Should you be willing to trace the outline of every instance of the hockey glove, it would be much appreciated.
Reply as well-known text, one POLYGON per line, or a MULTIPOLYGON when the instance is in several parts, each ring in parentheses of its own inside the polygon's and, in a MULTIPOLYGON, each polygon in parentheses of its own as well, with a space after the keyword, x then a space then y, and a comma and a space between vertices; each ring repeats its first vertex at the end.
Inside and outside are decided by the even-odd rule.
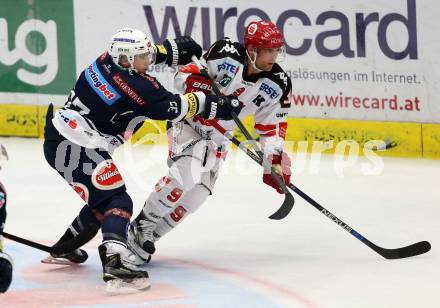
POLYGON ((204 76, 199 74, 190 74, 186 79, 185 84, 186 86, 185 93, 194 92, 200 91, 206 94, 211 94, 212 88, 211 84, 211 80, 210 80, 204 76))
POLYGON ((8 289, 11 283, 12 279, 13 266, 11 257, 8 254, 0 252, 0 293, 5 293, 8 289))
POLYGON ((206 95, 205 105, 205 109, 202 115, 204 118, 210 120, 214 118, 224 120, 232 120, 231 112, 235 112, 237 116, 243 107, 243 103, 236 98, 236 97, 231 95, 227 96, 206 95))
MULTIPOLYGON (((277 173, 281 175, 286 185, 290 185, 291 169, 290 171, 291 165, 291 161, 288 155, 284 152, 280 155, 270 155, 268 160, 272 162, 272 166, 277 172, 277 173)), ((283 194, 283 191, 272 176, 269 169, 264 171, 263 178, 263 182, 277 190, 278 193, 283 194)))
POLYGON ((167 51, 167 58, 165 62, 168 66, 186 65, 192 61, 191 58, 194 55, 200 58, 202 54, 202 47, 189 36, 183 36, 178 38, 169 40, 168 39, 163 42, 163 45, 167 51))

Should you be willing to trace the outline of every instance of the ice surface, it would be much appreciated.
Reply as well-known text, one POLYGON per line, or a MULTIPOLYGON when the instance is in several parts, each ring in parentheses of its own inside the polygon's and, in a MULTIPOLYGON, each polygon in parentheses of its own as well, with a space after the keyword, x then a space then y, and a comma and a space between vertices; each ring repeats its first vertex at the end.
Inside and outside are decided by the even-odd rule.
MULTIPOLYGON (((0 307, 280 307, 366 308, 375 307, 440 307, 440 238, 440 161, 416 159, 383 158, 384 168, 378 175, 364 175, 362 164, 372 165, 371 161, 360 159, 352 166, 340 169, 334 156, 324 156, 317 160, 296 158, 293 163, 293 180, 296 185, 367 238, 382 247, 395 248, 423 240, 431 241, 432 251, 422 256, 399 260, 386 260, 343 230, 299 197, 290 215, 280 222, 267 219, 281 205, 283 197, 261 183, 260 168, 240 152, 232 152, 218 181, 215 193, 198 212, 190 217, 157 244, 157 252, 150 265, 151 289, 135 295, 106 296, 97 249, 100 241, 98 237, 85 247, 91 257, 84 266, 70 267, 39 264, 39 260, 47 255, 43 252, 6 240, 5 251, 11 254, 15 262, 14 280, 8 293, 0 296, 0 307)), ((8 150, 10 159, 0 174, 8 192, 8 218, 5 231, 48 245, 57 240, 82 206, 82 201, 47 164, 44 159, 41 140, 18 138, 0 138, 8 150)), ((166 148, 162 146, 126 146, 115 152, 115 160, 124 177, 137 214, 156 181, 166 173, 166 148)))

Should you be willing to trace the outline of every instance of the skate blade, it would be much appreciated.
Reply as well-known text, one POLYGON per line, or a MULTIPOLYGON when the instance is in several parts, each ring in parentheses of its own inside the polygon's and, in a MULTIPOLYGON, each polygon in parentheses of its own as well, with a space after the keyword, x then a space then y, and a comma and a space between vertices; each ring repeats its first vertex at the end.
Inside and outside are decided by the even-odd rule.
POLYGON ((41 260, 41 263, 47 264, 58 265, 66 265, 73 266, 71 265, 78 266, 78 263, 72 262, 66 259, 62 258, 55 258, 49 255, 49 256, 41 260))
POLYGON ((111 295, 128 294, 135 293, 146 290, 150 288, 150 283, 148 278, 137 278, 129 280, 117 279, 113 279, 106 282, 106 292, 111 295))

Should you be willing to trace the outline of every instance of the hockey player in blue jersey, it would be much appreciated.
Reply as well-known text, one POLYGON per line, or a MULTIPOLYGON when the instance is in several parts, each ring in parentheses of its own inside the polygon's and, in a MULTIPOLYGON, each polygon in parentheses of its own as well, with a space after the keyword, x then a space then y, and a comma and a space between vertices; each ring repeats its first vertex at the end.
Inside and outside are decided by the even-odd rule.
MULTIPOLYGON (((7 196, 6 191, 2 183, 0 181, 0 293, 6 292, 11 284, 12 278, 13 265, 11 257, 7 254, 3 252, 3 246, 2 237, 5 224, 6 220, 6 208, 7 196)), ((0 171, 2 162, 7 160, 7 154, 6 150, 4 146, 0 144, 0 171)))
POLYGON ((206 119, 231 119, 231 111, 239 113, 243 105, 236 99, 197 92, 182 95, 170 93, 153 77, 146 73, 150 64, 164 63, 170 66, 184 65, 190 62, 192 55, 201 56, 201 47, 188 36, 165 41, 161 44, 153 44, 144 33, 136 29, 124 28, 117 32, 112 38, 110 47, 81 73, 64 107, 54 113, 50 105, 46 119, 44 153, 47 161, 68 183, 81 197, 86 204, 55 246, 66 245, 73 242, 71 252, 51 257, 61 257, 76 263, 83 263, 87 258, 87 253, 78 247, 94 236, 101 228, 104 242, 98 248, 103 268, 103 278, 109 286, 127 283, 133 288, 142 289, 148 287, 148 274, 145 269, 140 268, 137 258, 126 247, 127 229, 132 213, 133 202, 127 193, 124 181, 112 159, 111 153, 139 129, 145 119, 167 120, 175 123, 200 114, 206 119), (84 238, 87 239, 79 244, 75 239, 84 238))

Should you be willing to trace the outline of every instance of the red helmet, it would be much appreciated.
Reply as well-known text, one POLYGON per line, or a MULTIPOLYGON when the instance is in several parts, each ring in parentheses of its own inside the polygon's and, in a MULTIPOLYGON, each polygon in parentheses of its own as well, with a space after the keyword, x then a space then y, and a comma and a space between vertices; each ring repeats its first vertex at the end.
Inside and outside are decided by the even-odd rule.
POLYGON ((265 20, 263 21, 253 22, 249 24, 246 28, 244 35, 244 45, 247 49, 247 45, 251 45, 257 48, 281 48, 284 44, 284 39, 283 35, 276 25, 269 21, 265 20))

